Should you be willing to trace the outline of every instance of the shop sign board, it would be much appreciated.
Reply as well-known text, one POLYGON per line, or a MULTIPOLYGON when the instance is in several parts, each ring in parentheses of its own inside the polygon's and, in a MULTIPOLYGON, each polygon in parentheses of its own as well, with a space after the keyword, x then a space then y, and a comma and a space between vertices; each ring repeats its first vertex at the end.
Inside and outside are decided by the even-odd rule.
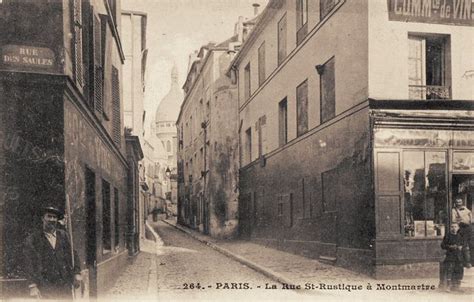
POLYGON ((49 70, 53 69, 56 65, 56 61, 54 52, 48 48, 31 46, 15 45, 6 45, 1 48, 0 59, 1 65, 11 68, 25 69, 32 70, 32 69, 49 70))
POLYGON ((389 21, 415 22, 456 25, 474 26, 474 5, 472 0, 388 0, 389 21))
POLYGON ((432 130, 434 129, 387 129, 377 128, 373 131, 375 132, 374 142, 376 147, 422 147, 463 148, 470 147, 474 148, 474 136, 472 132, 468 131, 432 130))

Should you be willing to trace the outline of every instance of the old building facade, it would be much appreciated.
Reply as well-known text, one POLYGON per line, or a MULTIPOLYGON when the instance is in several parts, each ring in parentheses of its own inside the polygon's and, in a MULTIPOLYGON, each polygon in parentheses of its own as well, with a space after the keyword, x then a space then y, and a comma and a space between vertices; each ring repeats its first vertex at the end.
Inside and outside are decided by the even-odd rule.
POLYGON ((461 195, 472 209, 472 192, 474 144, 473 138, 474 63, 472 55, 474 39, 473 1, 419 1, 271 0, 254 29, 231 64, 227 74, 238 83, 241 162, 239 212, 240 236, 308 256, 327 260, 381 277, 435 273, 442 254, 440 243, 449 223, 448 215, 454 196, 461 195))
MULTIPOLYGON (((121 11, 121 40, 123 45, 125 60, 123 68, 123 100, 124 126, 127 130, 130 136, 134 136, 138 142, 143 154, 145 149, 144 141, 145 141, 145 112, 144 107, 146 82, 145 81, 148 51, 146 41, 147 17, 146 13, 134 11, 121 11)), ((148 211, 146 207, 147 201, 150 197, 149 190, 149 185, 147 184, 144 166, 145 158, 138 163, 137 172, 138 170, 137 181, 133 182, 137 187, 133 189, 138 190, 138 199, 133 198, 132 201, 137 201, 132 206, 131 218, 137 228, 132 229, 129 235, 133 240, 131 243, 133 247, 133 252, 139 251, 139 240, 145 238, 145 223, 148 211)))
POLYGON ((122 65, 125 59, 120 39, 120 1, 27 1, 5 0, 0 2, 0 134, 0 185, 2 193, 0 197, 1 263, 2 294, 28 294, 28 286, 22 276, 22 241, 28 233, 40 227, 39 213, 42 206, 54 205, 65 211, 70 223, 67 227, 80 258, 82 273, 86 286, 85 295, 97 296, 113 282, 125 265, 128 255, 127 249, 128 233, 133 222, 128 215, 128 201, 132 177, 137 170, 130 166, 142 156, 133 139, 125 141, 123 126, 122 81, 122 65))
POLYGON ((233 237, 237 232, 238 192, 238 139, 236 135, 238 129, 237 90, 225 73, 234 54, 234 46, 240 45, 238 34, 230 39, 217 45, 211 44, 201 47, 196 59, 192 62, 184 85, 185 97, 177 123, 179 140, 178 145, 178 221, 184 224, 216 237, 233 237))

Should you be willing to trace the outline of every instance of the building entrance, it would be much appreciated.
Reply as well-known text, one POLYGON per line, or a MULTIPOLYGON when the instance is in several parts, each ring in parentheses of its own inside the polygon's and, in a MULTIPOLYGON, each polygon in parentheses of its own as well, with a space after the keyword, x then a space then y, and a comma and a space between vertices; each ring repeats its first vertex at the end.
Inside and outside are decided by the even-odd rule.
MULTIPOLYGON (((452 198, 453 196, 452 203, 456 197, 461 197, 463 200, 466 207, 472 212, 473 208, 474 194, 474 174, 453 174, 452 179, 452 198)), ((474 250, 473 252, 474 244, 474 236, 472 236, 472 220, 471 223, 471 232, 470 245, 469 243, 471 254, 471 264, 473 264, 474 250)))

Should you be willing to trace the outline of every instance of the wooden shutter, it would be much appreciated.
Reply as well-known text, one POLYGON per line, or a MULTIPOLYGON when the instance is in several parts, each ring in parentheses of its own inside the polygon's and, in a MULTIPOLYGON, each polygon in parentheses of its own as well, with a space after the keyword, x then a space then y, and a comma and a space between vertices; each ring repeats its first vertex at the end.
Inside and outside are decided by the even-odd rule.
POLYGON ((93 14, 93 29, 92 33, 93 37, 93 53, 94 69, 93 73, 94 85, 94 107, 101 116, 103 112, 103 76, 102 53, 101 25, 101 22, 99 18, 93 14))
POLYGON ((287 26, 286 13, 281 19, 278 24, 278 65, 279 65, 283 62, 287 55, 287 26))
POLYGON ((333 57, 324 65, 322 73, 320 76, 321 94, 321 124, 329 120, 335 116, 335 58, 333 57))
POLYGON ((120 112, 121 114, 120 107, 120 90, 119 73, 117 68, 113 66, 112 69, 112 92, 113 122, 113 139, 115 143, 119 146, 121 145, 121 117, 120 112))
POLYGON ((84 83, 83 78, 83 60, 82 37, 82 7, 81 0, 72 0, 73 30, 74 35, 73 44, 73 51, 74 61, 73 66, 74 78, 76 82, 79 86, 83 86, 84 83))
POLYGON ((263 42, 259 48, 258 51, 258 72, 259 86, 262 85, 265 80, 266 77, 265 72, 265 42, 263 42))
POLYGON ((308 90, 307 79, 301 85, 297 87, 297 136, 299 136, 308 131, 308 90))

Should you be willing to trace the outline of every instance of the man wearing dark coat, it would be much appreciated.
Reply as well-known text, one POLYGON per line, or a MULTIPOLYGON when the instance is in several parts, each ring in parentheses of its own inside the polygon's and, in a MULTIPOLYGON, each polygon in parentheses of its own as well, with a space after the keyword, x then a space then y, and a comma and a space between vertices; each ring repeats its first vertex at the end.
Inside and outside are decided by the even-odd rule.
POLYGON ((71 251, 71 244, 68 235, 64 230, 57 228, 58 219, 62 218, 62 212, 54 207, 47 207, 42 209, 42 229, 35 231, 26 238, 24 248, 24 260, 26 277, 29 283, 30 296, 47 299, 72 299, 72 287, 78 288, 81 280, 80 271, 80 263, 76 253, 71 251), (73 265, 72 254, 74 254, 74 263, 73 265))
POLYGON ((465 242, 459 233, 459 225, 456 223, 451 223, 449 233, 446 234, 441 244, 442 249, 446 250, 446 255, 444 260, 441 264, 440 271, 440 284, 439 288, 441 289, 458 291, 464 274, 463 260, 462 250, 465 244, 465 242))

